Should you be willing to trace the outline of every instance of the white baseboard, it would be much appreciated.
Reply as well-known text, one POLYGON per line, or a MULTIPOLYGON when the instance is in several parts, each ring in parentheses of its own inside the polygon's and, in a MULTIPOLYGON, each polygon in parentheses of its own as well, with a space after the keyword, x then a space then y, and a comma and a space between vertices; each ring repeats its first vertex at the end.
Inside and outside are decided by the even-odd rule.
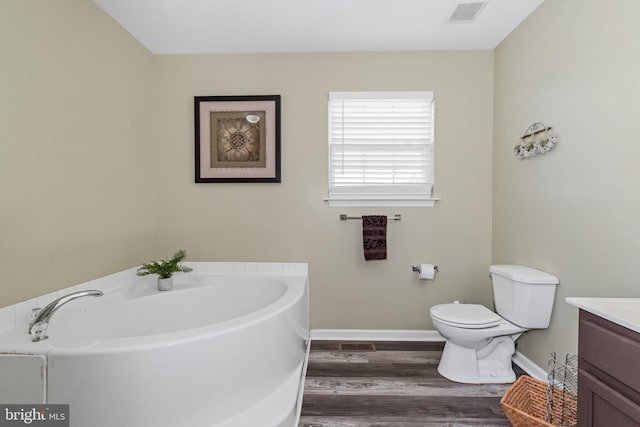
POLYGON ((311 329, 310 334, 312 340, 329 340, 378 341, 418 341, 443 342, 446 340, 435 330, 377 330, 335 329, 311 329))
POLYGON ((547 381, 547 372, 532 361, 523 354, 518 351, 517 350, 512 359, 513 361, 529 375, 532 377, 542 381, 547 381))

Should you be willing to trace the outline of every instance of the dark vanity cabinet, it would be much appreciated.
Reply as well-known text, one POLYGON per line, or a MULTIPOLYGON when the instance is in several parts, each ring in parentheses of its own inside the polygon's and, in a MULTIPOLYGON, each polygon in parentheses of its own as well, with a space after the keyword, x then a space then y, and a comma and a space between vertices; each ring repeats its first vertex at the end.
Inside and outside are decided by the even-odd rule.
POLYGON ((579 319, 579 344, 578 407, 578 427, 640 427, 640 334, 584 310, 580 310, 579 319))

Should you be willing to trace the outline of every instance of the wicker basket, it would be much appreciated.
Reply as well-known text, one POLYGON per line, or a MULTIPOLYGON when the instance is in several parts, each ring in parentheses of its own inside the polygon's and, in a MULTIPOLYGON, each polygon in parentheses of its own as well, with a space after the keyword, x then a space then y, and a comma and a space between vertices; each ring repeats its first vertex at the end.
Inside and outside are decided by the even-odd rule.
MULTIPOLYGON (((521 376, 505 393, 500 402, 503 409, 508 418, 514 427, 554 427, 554 425, 545 421, 546 417, 547 391, 547 383, 527 376, 521 376)), ((576 426, 575 411, 570 411, 571 415, 564 425, 571 426, 576 426)), ((573 394, 564 396, 565 402, 575 407, 576 396, 573 394)), ((562 405, 558 404, 554 406, 554 415, 555 419, 561 419, 562 405)), ((560 388, 554 389, 554 399, 559 403, 562 398, 560 388)))

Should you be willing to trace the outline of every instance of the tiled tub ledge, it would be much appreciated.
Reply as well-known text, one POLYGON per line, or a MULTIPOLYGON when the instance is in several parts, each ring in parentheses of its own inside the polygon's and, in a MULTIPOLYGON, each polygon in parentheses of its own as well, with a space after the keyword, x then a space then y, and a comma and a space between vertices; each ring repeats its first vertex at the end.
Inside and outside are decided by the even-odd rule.
MULTIPOLYGON (((93 289, 108 293, 124 286, 134 283, 146 284, 155 283, 155 276, 138 277, 136 273, 138 266, 126 270, 78 284, 8 306, 0 308, 0 333, 21 325, 28 325, 31 312, 34 308, 43 307, 57 298, 77 291, 93 289)), ((188 274, 229 276, 244 275, 279 276, 308 276, 308 263, 281 263, 259 262, 183 262, 182 264, 190 267, 194 270, 188 274)))

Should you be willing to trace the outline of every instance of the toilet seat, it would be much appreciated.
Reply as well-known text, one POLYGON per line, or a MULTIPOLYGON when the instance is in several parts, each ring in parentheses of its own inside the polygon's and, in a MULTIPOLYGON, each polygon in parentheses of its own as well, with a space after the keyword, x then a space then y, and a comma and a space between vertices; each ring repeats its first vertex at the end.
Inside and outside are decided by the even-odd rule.
POLYGON ((456 327, 471 329, 483 329, 498 326, 503 320, 499 315, 480 304, 462 304, 451 303, 432 306, 430 310, 430 315, 441 322, 456 327))

